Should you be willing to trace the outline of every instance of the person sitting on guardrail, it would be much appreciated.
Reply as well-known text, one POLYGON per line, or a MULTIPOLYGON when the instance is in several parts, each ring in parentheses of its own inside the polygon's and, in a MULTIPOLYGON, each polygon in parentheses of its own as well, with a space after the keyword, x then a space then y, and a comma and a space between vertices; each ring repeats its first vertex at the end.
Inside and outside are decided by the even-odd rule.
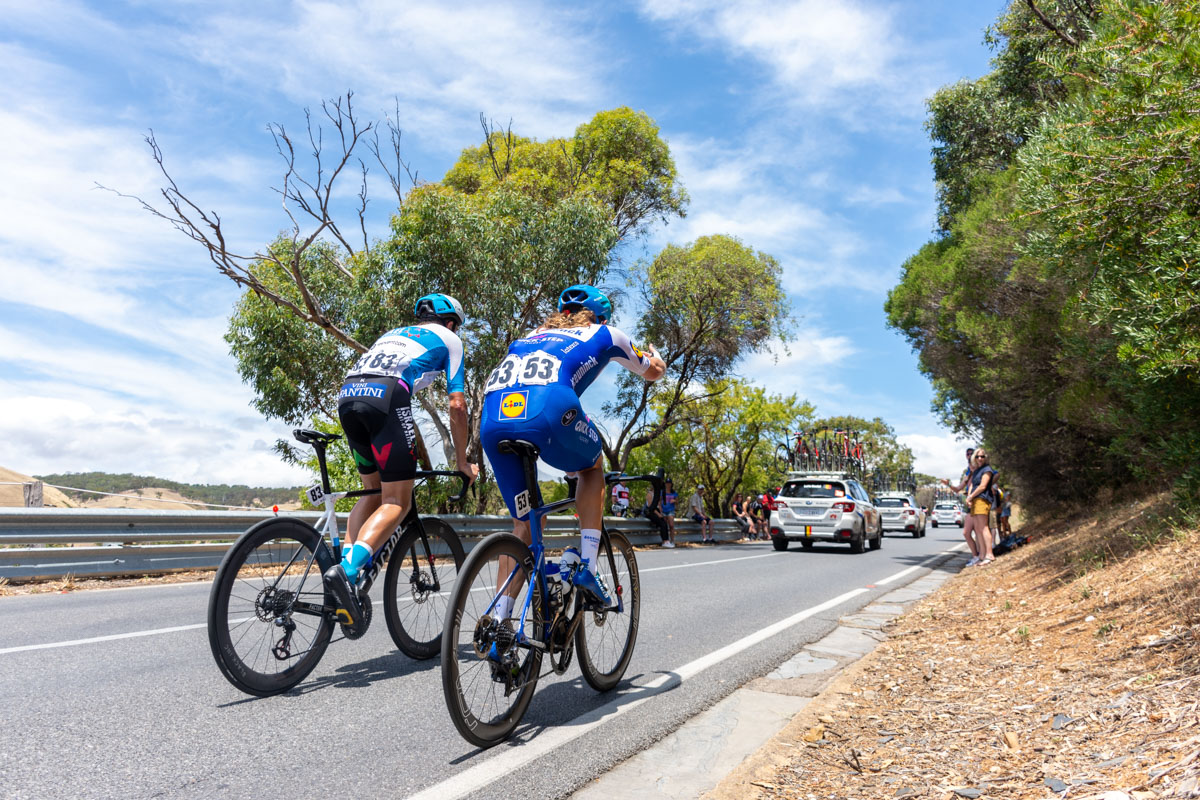
POLYGON ((623 482, 617 482, 612 486, 611 495, 611 510, 613 515, 621 518, 628 516, 630 492, 623 482))
POLYGON ((676 507, 678 495, 674 488, 672 479, 665 479, 665 486, 663 495, 662 510, 665 519, 669 529, 669 539, 671 543, 671 547, 675 547, 675 523, 676 507))
POLYGON ((743 538, 753 538, 755 526, 741 492, 735 493, 731 506, 731 511, 735 520, 738 524, 740 528, 740 533, 739 540, 743 538))
POLYGON ((689 500, 689 514, 692 520, 700 525, 702 537, 702 543, 714 543, 712 519, 704 513, 703 498, 706 488, 701 484, 689 500))
POLYGON ((644 503, 640 513, 657 528, 660 534, 661 546, 669 549, 675 546, 670 540, 668 524, 660 508, 661 500, 658 493, 652 485, 646 491, 644 503))

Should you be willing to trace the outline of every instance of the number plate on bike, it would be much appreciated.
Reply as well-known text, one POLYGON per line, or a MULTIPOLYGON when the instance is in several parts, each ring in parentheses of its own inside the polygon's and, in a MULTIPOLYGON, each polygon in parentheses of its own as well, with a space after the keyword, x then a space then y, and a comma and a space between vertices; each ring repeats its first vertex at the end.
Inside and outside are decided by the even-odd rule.
POLYGON ((515 496, 514 503, 517 517, 521 517, 528 513, 531 509, 530 497, 529 490, 525 490, 515 496))
POLYGON ((323 504, 325 495, 320 485, 316 485, 306 489, 306 496, 310 504, 314 506, 319 506, 323 504))

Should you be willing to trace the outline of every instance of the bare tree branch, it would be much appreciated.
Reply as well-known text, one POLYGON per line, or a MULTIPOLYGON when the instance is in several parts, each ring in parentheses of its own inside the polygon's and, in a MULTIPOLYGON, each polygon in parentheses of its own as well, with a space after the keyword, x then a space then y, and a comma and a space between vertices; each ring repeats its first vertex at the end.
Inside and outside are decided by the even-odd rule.
POLYGON ((1047 28, 1054 33, 1063 41, 1067 44, 1073 47, 1077 47, 1078 43, 1070 34, 1061 29, 1040 10, 1033 0, 1025 0, 1028 6, 1032 12, 1042 23, 1047 28))

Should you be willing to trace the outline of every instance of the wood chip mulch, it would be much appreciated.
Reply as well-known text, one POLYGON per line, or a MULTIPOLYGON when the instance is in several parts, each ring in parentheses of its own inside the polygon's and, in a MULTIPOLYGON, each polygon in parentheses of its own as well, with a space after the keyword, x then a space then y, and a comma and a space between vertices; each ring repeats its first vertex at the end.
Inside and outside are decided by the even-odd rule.
POLYGON ((1056 522, 1034 521, 1023 528, 1035 541, 985 567, 966 569, 888 628, 890 639, 822 694, 779 735, 708 796, 818 800, 829 798, 1058 798, 1120 800, 1200 797, 1200 530, 1172 520, 1168 498, 1161 496, 1108 509, 1101 515, 1056 522))

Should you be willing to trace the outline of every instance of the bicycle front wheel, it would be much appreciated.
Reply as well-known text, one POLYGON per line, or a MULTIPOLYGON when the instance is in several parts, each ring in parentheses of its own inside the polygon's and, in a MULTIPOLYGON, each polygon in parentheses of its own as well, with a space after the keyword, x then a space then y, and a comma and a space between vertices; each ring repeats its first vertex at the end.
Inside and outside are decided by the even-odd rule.
POLYGON ((326 608, 322 574, 334 561, 320 534, 308 524, 289 518, 274 518, 258 524, 242 535, 227 553, 218 570, 210 593, 207 620, 210 647, 221 673, 238 689, 257 696, 272 696, 294 687, 314 669, 329 643, 334 623, 326 608))
POLYGON ((410 526, 400 540, 388 563, 384 587, 385 615, 389 631, 397 647, 408 656, 417 659, 428 659, 438 654, 450 596, 464 558, 463 547, 455 531, 445 522, 436 518, 425 518, 410 526), (425 541, 421 535, 421 526, 425 534, 425 541))
POLYGON ((581 609, 577 612, 585 615, 576 632, 576 645, 580 658, 580 669, 587 683, 596 691, 607 691, 615 687, 625 672, 632 657, 638 630, 640 610, 640 580, 633 546, 622 533, 604 531, 598 561, 600 575, 615 601, 620 600, 621 610, 590 611, 581 609))
POLYGON ((441 663, 444 695, 453 724, 465 739, 478 747, 492 747, 507 738, 517 726, 528 707, 537 684, 543 651, 517 642, 522 637, 542 645, 544 632, 543 600, 529 547, 511 534, 499 533, 489 536, 472 551, 463 564, 451 596, 442 638, 441 663), (493 604, 500 586, 518 590, 511 617, 498 620, 493 604), (522 629, 521 615, 527 596, 531 604, 522 629))

